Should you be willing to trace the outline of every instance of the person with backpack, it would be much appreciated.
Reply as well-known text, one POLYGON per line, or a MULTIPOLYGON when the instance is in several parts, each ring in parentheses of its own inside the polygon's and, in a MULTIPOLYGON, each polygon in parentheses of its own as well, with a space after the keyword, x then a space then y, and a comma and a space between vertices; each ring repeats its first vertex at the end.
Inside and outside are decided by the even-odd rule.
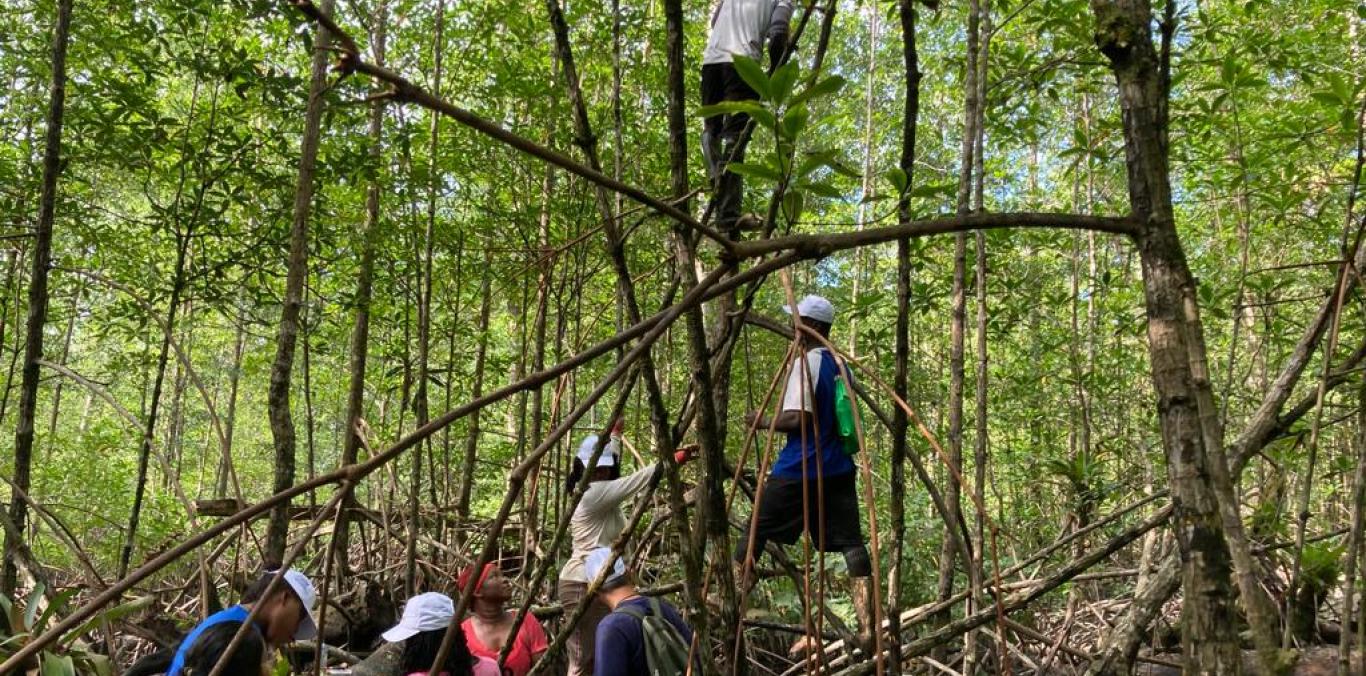
POLYGON ((675 607, 658 597, 642 597, 620 557, 614 555, 610 547, 601 547, 591 551, 584 566, 590 581, 607 571, 597 596, 612 611, 599 622, 596 633, 594 676, 680 676, 688 672, 689 663, 698 664, 696 659, 691 660, 693 632, 675 607))
MULTIPOLYGON (((713 14, 710 33, 703 57, 701 77, 701 101, 703 105, 712 105, 726 101, 758 100, 758 95, 739 75, 734 65, 736 55, 760 61, 766 42, 772 67, 777 68, 787 57, 789 25, 793 10, 792 0, 721 0, 713 14)), ((746 113, 733 113, 705 117, 701 141, 704 160, 715 189, 711 207, 714 221, 723 230, 751 229, 757 224, 757 219, 741 216, 743 189, 741 177, 726 168, 729 163, 743 161, 740 139, 750 117, 746 113)))
MULTIPOLYGON (((663 475, 664 463, 656 463, 623 477, 621 471, 622 420, 617 420, 610 429, 609 438, 593 467, 587 467, 600 441, 598 435, 590 435, 581 442, 575 455, 567 481, 566 493, 572 494, 581 481, 590 483, 571 516, 569 528, 572 546, 570 557, 561 569, 557 586, 557 595, 567 615, 572 614, 580 603, 590 604, 565 643, 569 676, 583 676, 594 673, 594 642, 598 623, 610 610, 595 598, 584 598, 591 575, 586 574, 586 561, 590 552, 599 547, 611 544, 625 528, 627 520, 621 508, 622 503, 658 480, 663 475)), ((684 446, 674 453, 673 462, 682 465, 695 457, 696 446, 684 446)))
MULTIPOLYGON (((872 565, 861 529, 854 456, 860 448, 853 422, 853 395, 845 385, 853 382, 848 369, 823 343, 803 333, 798 339, 804 356, 791 364, 779 414, 771 420, 758 411, 746 415, 746 423, 761 431, 772 430, 786 434, 786 440, 763 486, 754 522, 753 549, 749 549, 749 519, 735 551, 735 563, 742 593, 747 593, 753 582, 753 566, 769 541, 790 546, 806 530, 815 549, 843 554, 852 584, 852 602, 860 625, 859 642, 866 646, 871 643, 873 620, 872 565)), ((802 324, 828 339, 836 315, 832 304, 823 297, 808 294, 798 302, 796 312, 802 324)), ((810 643, 805 637, 794 646, 794 653, 810 643)))

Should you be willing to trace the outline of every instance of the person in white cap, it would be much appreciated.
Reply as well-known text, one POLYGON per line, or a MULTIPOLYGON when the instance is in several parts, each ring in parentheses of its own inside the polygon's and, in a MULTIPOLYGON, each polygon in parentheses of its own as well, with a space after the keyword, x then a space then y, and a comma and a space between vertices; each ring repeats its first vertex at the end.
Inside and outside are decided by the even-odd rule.
MULTIPOLYGON (((453 618, 455 609, 453 600, 445 594, 430 592, 411 597, 406 603, 399 623, 382 634, 383 639, 392 643, 402 643, 403 652, 400 661, 401 673, 413 676, 428 674, 435 662, 441 645, 453 618)), ((496 661, 471 655, 463 631, 455 629, 452 646, 444 663, 437 672, 442 676, 501 676, 496 661)))
MULTIPOLYGON (((626 527, 626 518, 621 509, 622 503, 662 476, 663 464, 655 463, 622 478, 620 468, 622 420, 613 424, 601 453, 591 469, 587 466, 600 442, 598 435, 590 435, 581 442, 576 453, 568 480, 568 490, 571 494, 580 481, 588 481, 589 485, 571 517, 569 528, 573 550, 559 573, 557 594, 567 616, 573 613, 582 601, 590 604, 566 642, 569 676, 583 676, 593 673, 594 639, 598 623, 608 613, 608 608, 596 599, 583 599, 590 579, 583 567, 590 551, 611 544, 626 527)), ((675 451, 674 462, 682 464, 694 458, 696 446, 684 446, 675 451)))
MULTIPOLYGON (((701 104, 712 105, 732 101, 758 100, 759 96, 738 73, 734 65, 736 55, 759 61, 767 44, 771 67, 775 68, 786 60, 790 19, 794 8, 792 0, 721 0, 714 13, 707 45, 704 51, 700 83, 701 104)), ((706 116, 701 139, 703 157, 715 190, 712 199, 713 219, 722 230, 749 229, 760 223, 757 219, 741 217, 743 188, 741 176, 726 169, 731 162, 742 162, 741 136, 749 121, 747 113, 737 113, 706 116)))
POLYGON ((316 603, 316 593, 310 580, 299 571, 291 569, 284 572, 282 584, 277 584, 269 596, 262 596, 278 570, 267 570, 244 592, 241 603, 212 614, 193 629, 178 646, 166 676, 181 676, 189 653, 201 635, 216 625, 227 623, 242 624, 255 609, 254 625, 269 647, 276 648, 295 640, 306 641, 317 637, 317 628, 312 609, 316 603))
MULTIPOLYGON (((769 540, 786 546, 794 543, 806 529, 814 546, 825 552, 842 552, 853 587, 852 601, 861 626, 859 638, 865 645, 871 641, 872 621, 872 565, 861 530, 853 451, 841 437, 836 412, 836 395, 841 365, 821 342, 805 334, 799 338, 805 358, 795 359, 790 367, 780 412, 771 420, 758 411, 750 413, 745 421, 759 431, 773 430, 786 434, 786 442, 773 465, 760 497, 751 551, 750 547, 749 518, 734 554, 742 591, 746 592, 753 583, 753 565, 769 540)), ((796 313, 803 324, 828 339, 836 315, 832 304, 821 296, 807 295, 797 303, 796 313)), ((794 653, 808 642, 799 641, 794 653)), ((791 307, 783 307, 791 315, 791 307)))
POLYGON ((593 579, 604 575, 596 596, 612 610, 598 625, 595 636, 596 661, 593 676, 652 676, 656 673, 683 673, 689 661, 695 667, 699 666, 696 659, 689 659, 693 634, 678 609, 663 599, 645 597, 639 594, 633 577, 627 570, 621 557, 614 556, 610 547, 599 547, 590 552, 585 563, 586 574, 593 579), (649 658, 647 632, 662 631, 665 635, 654 635, 656 656, 649 658), (647 628, 646 617, 662 618, 667 624, 656 624, 647 628), (662 659, 670 664, 650 664, 650 659, 662 659), (666 658, 660 651, 670 653, 666 658), (611 565, 604 576, 609 560, 611 565))

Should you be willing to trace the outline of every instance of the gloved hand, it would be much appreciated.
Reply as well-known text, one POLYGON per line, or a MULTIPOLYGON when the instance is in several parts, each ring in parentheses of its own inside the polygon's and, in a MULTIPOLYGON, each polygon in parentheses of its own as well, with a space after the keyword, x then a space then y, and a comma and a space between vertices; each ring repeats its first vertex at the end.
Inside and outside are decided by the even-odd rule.
POLYGON ((783 63, 787 59, 788 35, 786 32, 773 32, 769 38, 768 49, 769 59, 771 68, 775 69, 783 63))
POLYGON ((700 447, 696 444, 692 444, 680 447, 674 452, 674 460, 677 465, 683 465, 696 458, 700 447))

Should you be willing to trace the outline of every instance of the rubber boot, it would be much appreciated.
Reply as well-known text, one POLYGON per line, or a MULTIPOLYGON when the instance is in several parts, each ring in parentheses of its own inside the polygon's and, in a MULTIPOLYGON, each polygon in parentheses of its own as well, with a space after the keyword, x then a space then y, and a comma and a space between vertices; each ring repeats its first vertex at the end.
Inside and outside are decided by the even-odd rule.
POLYGON ((873 637, 875 621, 873 589, 873 577, 857 577, 851 579, 852 587, 852 603, 859 626, 859 630, 856 638, 859 648, 867 655, 872 655, 875 647, 873 637))

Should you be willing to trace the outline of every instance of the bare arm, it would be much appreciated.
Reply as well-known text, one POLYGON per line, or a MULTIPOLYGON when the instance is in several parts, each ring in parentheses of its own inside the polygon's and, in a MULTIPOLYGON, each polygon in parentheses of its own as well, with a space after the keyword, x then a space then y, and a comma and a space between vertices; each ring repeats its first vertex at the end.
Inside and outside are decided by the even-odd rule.
POLYGON ((800 432, 802 426, 810 414, 801 410, 787 410, 780 413, 775 417, 770 419, 757 412, 752 413, 747 416, 747 421, 754 423, 755 428, 760 431, 766 431, 771 428, 776 432, 795 434, 800 432))

